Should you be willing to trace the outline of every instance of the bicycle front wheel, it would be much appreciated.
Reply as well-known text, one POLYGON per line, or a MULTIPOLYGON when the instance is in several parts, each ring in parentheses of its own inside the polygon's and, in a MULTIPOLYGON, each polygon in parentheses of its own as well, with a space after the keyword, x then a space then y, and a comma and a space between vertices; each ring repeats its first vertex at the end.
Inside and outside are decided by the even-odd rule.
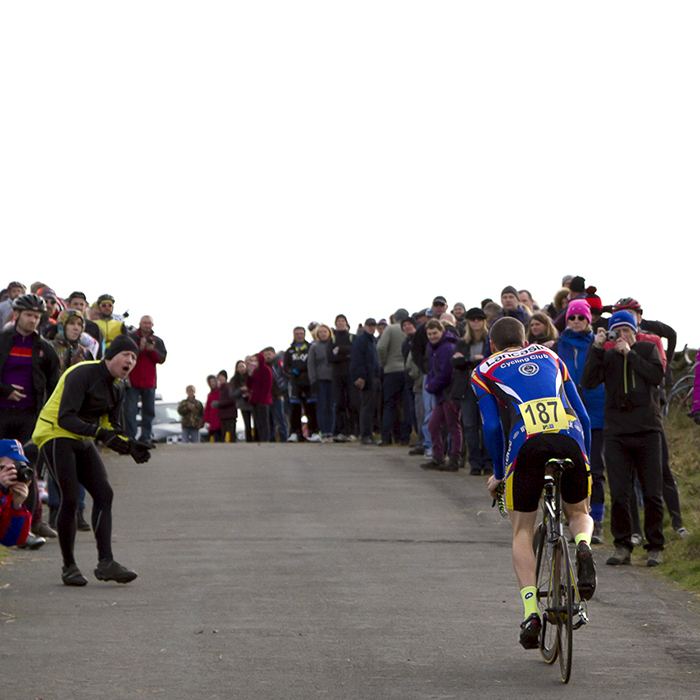
POLYGON ((561 679, 564 683, 568 683, 571 674, 573 643, 573 605, 574 587, 573 574, 567 542, 563 537, 559 537, 554 552, 554 567, 557 584, 555 588, 555 607, 557 611, 557 638, 559 650, 559 662, 561 679))
POLYGON ((542 657, 547 663, 552 664, 556 660, 558 648, 557 641, 558 630, 553 610, 555 606, 555 582, 553 566, 554 560, 554 549, 549 539, 548 526, 550 519, 546 510, 542 521, 535 533, 533 545, 536 553, 536 574, 537 596, 539 611, 542 622, 542 628, 540 642, 540 649, 542 657))

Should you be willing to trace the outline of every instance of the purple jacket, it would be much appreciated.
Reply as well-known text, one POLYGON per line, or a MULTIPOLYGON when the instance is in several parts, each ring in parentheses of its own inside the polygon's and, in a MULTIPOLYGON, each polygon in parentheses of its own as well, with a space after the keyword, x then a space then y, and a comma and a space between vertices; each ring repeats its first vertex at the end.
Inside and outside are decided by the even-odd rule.
POLYGON ((452 382, 453 368, 451 361, 455 345, 459 338, 450 331, 446 331, 436 345, 429 344, 429 370, 426 381, 425 388, 427 392, 435 395, 436 401, 439 404, 450 398, 446 391, 452 382))
POLYGON ((692 412, 700 411, 700 364, 698 364, 695 371, 695 379, 693 397, 693 401, 692 412))

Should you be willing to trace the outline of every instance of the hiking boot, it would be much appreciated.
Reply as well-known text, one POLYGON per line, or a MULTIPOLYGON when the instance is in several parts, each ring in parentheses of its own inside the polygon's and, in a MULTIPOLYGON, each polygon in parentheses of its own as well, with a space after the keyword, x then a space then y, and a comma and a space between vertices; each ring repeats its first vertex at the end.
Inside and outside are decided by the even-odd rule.
POLYGON ((594 526, 592 535, 591 540, 591 544, 604 544, 603 527, 602 521, 594 521, 594 526))
POLYGON ((80 531, 90 531, 91 527, 84 518, 84 510, 78 510, 77 517, 77 529, 80 531))
POLYGON ((20 545, 17 545, 17 548, 22 549, 36 550, 40 548, 45 544, 46 540, 42 537, 38 537, 29 532, 24 543, 20 545))
POLYGON ((577 578, 579 595, 584 600, 590 600, 595 592, 597 580, 594 559, 589 545, 584 540, 577 545, 576 550, 577 578))
POLYGON ((539 639, 542 625, 539 615, 537 613, 533 613, 523 621, 520 626, 521 630, 519 640, 520 644, 526 649, 535 649, 539 647, 540 643, 539 639))
POLYGON ((647 563, 647 567, 654 567, 659 565, 663 563, 663 556, 661 550, 655 549, 657 550, 649 550, 648 555, 647 563))
POLYGON ((424 451, 425 451, 423 446, 417 446, 408 451, 409 456, 420 456, 424 455, 424 451))
POLYGON ((87 585, 88 581, 81 573, 76 564, 73 564, 67 568, 66 566, 62 567, 62 575, 61 577, 64 584, 68 586, 83 586, 87 585))
POLYGON ((96 578, 102 581, 115 581, 118 583, 127 583, 135 579, 137 576, 136 572, 131 571, 112 559, 111 561, 100 561, 94 571, 96 578))
POLYGON ((614 554, 607 559, 606 564, 614 566, 621 565, 627 565, 631 564, 631 552, 627 548, 620 546, 616 546, 614 554))
POLYGON ((459 471, 459 460, 451 455, 445 464, 444 463, 443 471, 455 472, 459 471))
POLYGON ((56 538, 58 534, 43 521, 37 521, 32 524, 31 528, 31 532, 38 537, 49 538, 56 538))
POLYGON ((435 470, 442 471, 445 465, 444 460, 432 457, 429 461, 425 462, 420 465, 422 469, 427 470, 435 470))

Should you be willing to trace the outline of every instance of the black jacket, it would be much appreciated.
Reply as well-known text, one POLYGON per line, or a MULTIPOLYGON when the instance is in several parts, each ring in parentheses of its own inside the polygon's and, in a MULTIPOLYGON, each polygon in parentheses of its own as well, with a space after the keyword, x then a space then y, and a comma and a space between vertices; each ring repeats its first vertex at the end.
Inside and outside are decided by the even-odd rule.
POLYGON ((592 390, 601 384, 605 383, 604 435, 619 435, 663 431, 659 399, 659 388, 664 376, 663 366, 657 349, 653 342, 639 341, 634 344, 626 357, 613 348, 606 350, 591 345, 581 379, 581 388, 592 390))
MULTIPOLYGON (((35 332, 33 336, 32 363, 33 392, 36 399, 35 410, 37 416, 46 400, 56 386, 60 377, 60 364, 59 359, 53 347, 50 343, 35 332)), ((17 332, 15 328, 11 328, 0 333, 0 377, 14 344, 14 339, 17 332)), ((7 398, 14 389, 10 384, 0 384, 0 395, 7 398)))

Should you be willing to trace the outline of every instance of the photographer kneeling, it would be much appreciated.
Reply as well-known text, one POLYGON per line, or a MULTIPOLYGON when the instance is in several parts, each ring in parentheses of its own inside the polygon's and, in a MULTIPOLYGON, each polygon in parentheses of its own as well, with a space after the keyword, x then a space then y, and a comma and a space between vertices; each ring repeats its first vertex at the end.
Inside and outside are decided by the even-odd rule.
POLYGON ((27 459, 18 440, 10 439, 1 439, 0 444, 0 544, 8 547, 23 544, 30 530, 31 516, 27 508, 23 504, 28 495, 29 489, 28 483, 33 477, 33 471, 19 463, 28 463, 27 459))
POLYGON ((76 533, 76 518, 79 484, 83 485, 93 499, 91 522, 97 545, 99 561, 94 573, 98 580, 126 583, 136 578, 137 574, 113 560, 111 545, 112 518, 111 513, 113 494, 104 465, 95 445, 96 440, 122 455, 130 454, 137 463, 146 462, 150 457, 149 446, 124 436, 119 420, 124 394, 124 381, 136 364, 138 347, 127 335, 121 335, 113 340, 102 361, 81 363, 70 368, 62 376, 55 390, 39 415, 33 437, 58 488, 60 501, 56 521, 63 562, 62 578, 64 585, 83 586, 88 582, 76 565, 73 550, 76 533))

